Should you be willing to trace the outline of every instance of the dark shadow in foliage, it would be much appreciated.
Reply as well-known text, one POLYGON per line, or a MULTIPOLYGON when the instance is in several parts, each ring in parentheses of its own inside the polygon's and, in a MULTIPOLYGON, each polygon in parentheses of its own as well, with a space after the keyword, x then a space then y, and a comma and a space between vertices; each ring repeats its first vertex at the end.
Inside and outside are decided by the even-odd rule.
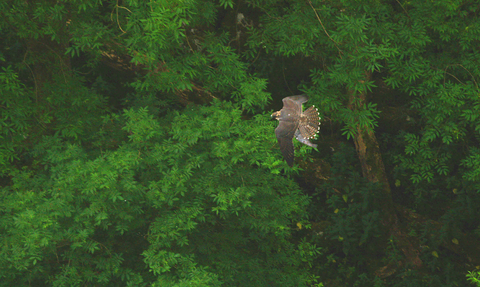
POLYGON ((316 189, 309 214, 313 215, 313 240, 320 246, 327 248, 322 257, 318 262, 318 271, 322 280, 335 282, 341 286, 345 284, 352 286, 362 273, 371 273, 382 264, 380 260, 384 253, 383 248, 380 247, 380 231, 382 227, 379 220, 379 213, 375 203, 377 191, 381 186, 369 182, 361 176, 360 168, 353 148, 342 143, 329 160, 331 164, 331 174, 327 181, 316 189))

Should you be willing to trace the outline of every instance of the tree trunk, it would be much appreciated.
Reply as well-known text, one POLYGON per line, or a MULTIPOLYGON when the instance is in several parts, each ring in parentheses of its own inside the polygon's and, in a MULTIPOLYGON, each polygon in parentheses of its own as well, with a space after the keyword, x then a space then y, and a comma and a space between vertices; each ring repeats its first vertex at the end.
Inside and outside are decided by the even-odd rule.
MULTIPOLYGON (((423 264, 419 256, 419 252, 417 248, 418 244, 413 244, 413 239, 406 233, 404 228, 399 225, 395 207, 392 198, 391 191, 381 155, 380 148, 373 130, 363 126, 358 125, 356 128, 356 133, 354 138, 354 142, 359 159, 361 164, 363 176, 373 183, 378 183, 382 185, 381 194, 376 205, 380 208, 382 221, 383 225, 388 228, 387 235, 394 236, 397 240, 398 247, 401 249, 406 258, 407 262, 419 267, 423 264)), ((367 104, 366 93, 356 94, 351 91, 349 99, 349 108, 353 110, 362 108, 367 104)), ((371 76, 367 73, 367 80, 371 76)))

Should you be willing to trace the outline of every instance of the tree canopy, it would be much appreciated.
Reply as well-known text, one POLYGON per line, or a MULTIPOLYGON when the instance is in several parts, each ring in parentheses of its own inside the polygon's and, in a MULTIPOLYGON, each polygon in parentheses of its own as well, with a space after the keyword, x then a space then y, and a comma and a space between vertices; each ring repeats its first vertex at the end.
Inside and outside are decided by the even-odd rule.
POLYGON ((457 286, 473 283, 480 285, 480 153, 480 30, 479 3, 471 0, 406 1, 234 0, 106 0, 55 1, 7 0, 0 2, 0 162, 0 280, 3 286, 457 286), (270 121, 271 112, 280 108, 284 97, 306 93, 323 118, 315 149, 295 141, 295 164, 291 169, 282 158, 275 136, 276 121, 270 121))

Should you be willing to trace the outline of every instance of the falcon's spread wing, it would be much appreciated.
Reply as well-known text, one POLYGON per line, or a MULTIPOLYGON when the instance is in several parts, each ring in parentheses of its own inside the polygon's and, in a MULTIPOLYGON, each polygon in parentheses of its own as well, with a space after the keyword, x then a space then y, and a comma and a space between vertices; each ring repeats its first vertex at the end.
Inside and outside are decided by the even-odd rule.
POLYGON ((299 104, 302 104, 308 101, 308 99, 309 99, 307 95, 298 95, 296 96, 292 96, 284 98, 282 101, 285 103, 285 101, 291 101, 295 102, 299 104))
POLYGON ((308 139, 312 138, 318 130, 319 122, 319 117, 316 108, 312 107, 303 112, 302 111, 302 104, 308 101, 308 96, 304 95, 300 95, 296 96, 287 97, 283 99, 283 108, 279 111, 272 114, 272 117, 279 120, 279 124, 275 131, 276 136, 280 146, 284 158, 289 166, 293 166, 294 158, 294 148, 292 140, 294 136, 298 140, 304 144, 314 147, 317 145, 311 143, 308 139))
POLYGON ((278 127, 274 130, 282 153, 284 158, 289 166, 293 166, 294 158, 294 148, 292 140, 296 130, 298 126, 298 122, 284 121, 280 120, 278 127))
POLYGON ((297 115, 301 115, 302 111, 302 104, 308 101, 308 96, 304 95, 301 95, 297 96, 293 96, 287 97, 282 100, 283 104, 283 106, 282 110, 290 110, 294 111, 297 115))

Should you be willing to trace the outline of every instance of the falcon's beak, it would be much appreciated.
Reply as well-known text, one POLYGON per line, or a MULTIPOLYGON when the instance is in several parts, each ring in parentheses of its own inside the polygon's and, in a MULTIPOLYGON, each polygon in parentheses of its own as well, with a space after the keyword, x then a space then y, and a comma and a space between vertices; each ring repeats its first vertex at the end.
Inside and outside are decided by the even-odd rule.
POLYGON ((278 120, 278 118, 280 115, 280 111, 278 111, 274 112, 271 116, 272 121, 274 119, 278 120))

